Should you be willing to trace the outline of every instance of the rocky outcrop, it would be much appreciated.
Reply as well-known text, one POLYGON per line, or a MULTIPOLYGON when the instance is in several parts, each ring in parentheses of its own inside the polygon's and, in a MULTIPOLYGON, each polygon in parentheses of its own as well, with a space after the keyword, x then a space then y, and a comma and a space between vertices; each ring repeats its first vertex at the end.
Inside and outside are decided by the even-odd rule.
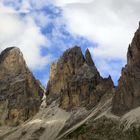
POLYGON ((122 70, 122 76, 120 77, 119 84, 117 88, 117 90, 114 97, 113 102, 112 112, 118 115, 121 115, 125 113, 131 109, 140 106, 140 26, 136 32, 131 44, 129 46, 127 54, 127 65, 122 70))
POLYGON ((47 95, 47 104, 49 104, 53 101, 59 98, 60 100, 60 107, 64 109, 68 109, 74 107, 82 106, 87 107, 95 106, 99 101, 104 94, 108 92, 108 93, 112 93, 114 88, 113 83, 111 77, 103 79, 100 75, 91 57, 90 53, 88 49, 86 51, 85 56, 83 55, 81 50, 80 47, 74 46, 76 47, 66 50, 62 56, 55 65, 55 63, 53 63, 51 67, 50 78, 50 79, 48 83, 46 95, 47 95))
POLYGON ((43 91, 41 87, 40 88, 40 84, 34 77, 27 67, 22 54, 18 48, 12 47, 8 48, 1 53, 0 56, 0 124, 13 125, 17 125, 22 122, 28 119, 37 113, 39 109, 41 103, 41 99, 43 95, 43 91))

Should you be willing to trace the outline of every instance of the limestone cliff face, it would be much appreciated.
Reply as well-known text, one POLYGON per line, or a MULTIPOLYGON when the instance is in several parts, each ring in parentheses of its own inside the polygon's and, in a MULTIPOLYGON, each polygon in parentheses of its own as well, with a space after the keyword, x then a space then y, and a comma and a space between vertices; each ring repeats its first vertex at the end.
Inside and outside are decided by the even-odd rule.
POLYGON ((0 123, 3 124, 12 125, 16 125, 28 119, 37 113, 38 110, 41 103, 41 99, 43 95, 43 91, 41 88, 39 83, 34 77, 27 67, 27 66, 23 58, 23 56, 19 49, 14 47, 10 47, 12 48, 8 48, 1 53, 0 56, 0 123))
POLYGON ((58 60, 57 64, 54 64, 54 62, 51 66, 50 78, 49 83, 50 86, 47 88, 49 88, 49 92, 52 94, 58 94, 62 91, 60 90, 63 89, 67 86, 66 82, 70 79, 71 79, 72 76, 75 75, 75 74, 82 65, 84 64, 85 60, 82 53, 80 48, 79 47, 75 47, 75 48, 67 50, 68 51, 64 52, 63 56, 58 60))
POLYGON ((74 107, 82 106, 89 107, 96 105, 99 101, 102 96, 103 95, 108 92, 108 93, 112 93, 114 88, 113 83, 111 79, 111 77, 104 79, 101 77, 91 57, 89 50, 86 51, 85 56, 83 55, 81 50, 80 47, 76 47, 66 50, 62 56, 55 65, 55 63, 53 63, 51 67, 50 78, 50 79, 48 83, 46 95, 47 95, 47 104, 50 104, 54 99, 55 101, 58 97, 60 100, 60 107, 66 109, 74 107))
POLYGON ((117 90, 114 97, 112 111, 116 114, 121 115, 125 113, 131 109, 136 107, 140 106, 140 26, 136 32, 131 44, 129 46, 127 54, 127 65, 122 70, 122 76, 120 77, 119 84, 117 88, 117 90))

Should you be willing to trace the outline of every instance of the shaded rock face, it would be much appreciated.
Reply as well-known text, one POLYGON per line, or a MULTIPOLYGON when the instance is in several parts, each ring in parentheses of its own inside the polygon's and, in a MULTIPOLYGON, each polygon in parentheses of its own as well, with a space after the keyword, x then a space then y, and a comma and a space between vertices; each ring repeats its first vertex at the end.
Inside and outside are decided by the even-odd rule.
POLYGON ((8 48, 1 53, 0 56, 0 123, 3 124, 12 125, 16 125, 28 119, 34 115, 36 114, 39 109, 41 103, 41 99, 43 95, 43 91, 39 83, 34 77, 27 67, 22 55, 22 54, 18 48, 11 47, 13 48, 8 48))
POLYGON ((64 109, 68 109, 74 107, 82 106, 87 107, 92 107, 97 104, 102 96, 103 95, 108 92, 108 93, 112 93, 114 88, 114 86, 111 77, 104 79, 101 77, 91 57, 89 50, 86 51, 85 56, 83 55, 81 50, 80 47, 74 46, 76 47, 66 50, 64 53, 57 63, 53 63, 51 67, 50 78, 49 82, 48 83, 46 95, 47 95, 47 104, 51 104, 50 103, 58 98, 60 99, 60 107, 64 109))
POLYGON ((114 97, 113 102, 112 112, 118 115, 122 115, 131 109, 140 106, 140 27, 136 32, 131 44, 129 46, 127 54, 127 65, 122 70, 122 76, 120 77, 119 84, 117 88, 117 90, 114 97))

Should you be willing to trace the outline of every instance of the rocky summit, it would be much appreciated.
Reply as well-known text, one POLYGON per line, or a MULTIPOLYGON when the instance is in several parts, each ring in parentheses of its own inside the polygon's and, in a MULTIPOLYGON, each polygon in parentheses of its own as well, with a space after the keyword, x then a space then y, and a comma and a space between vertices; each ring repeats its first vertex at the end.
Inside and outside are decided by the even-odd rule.
POLYGON ((9 125, 17 125, 25 121, 30 118, 38 112, 40 104, 41 104, 41 99, 43 95, 43 91, 41 87, 40 88, 40 83, 35 79, 33 75, 29 70, 25 62, 22 54, 18 48, 12 47, 8 48, 1 53, 0 56, 0 124, 9 125))
POLYGON ((65 51, 64 53, 60 58, 57 63, 53 63, 51 66, 50 77, 50 79, 48 83, 46 95, 47 99, 46 98, 47 104, 53 103, 51 102, 59 98, 60 102, 60 107, 64 109, 70 109, 74 107, 84 106, 85 107, 90 108, 96 105, 100 100, 103 95, 107 93, 109 94, 113 93, 114 86, 112 80, 110 76, 107 78, 102 78, 99 73, 91 57, 91 55, 88 49, 86 50, 85 55, 86 56, 83 55, 80 47, 76 46, 72 48, 65 51))
POLYGON ((118 84, 117 90, 114 97, 113 102, 112 112, 118 115, 122 115, 129 111, 130 110, 139 106, 140 106, 140 26, 136 32, 131 44, 129 46, 127 54, 127 65, 122 69, 122 73, 121 77, 119 81, 119 86, 118 84))

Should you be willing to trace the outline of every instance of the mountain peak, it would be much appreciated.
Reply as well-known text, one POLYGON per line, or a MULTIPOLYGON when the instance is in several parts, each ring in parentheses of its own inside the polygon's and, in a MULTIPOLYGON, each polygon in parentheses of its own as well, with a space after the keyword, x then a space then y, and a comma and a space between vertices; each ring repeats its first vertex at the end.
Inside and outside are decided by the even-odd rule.
POLYGON ((6 49, 0 54, 0 67, 3 67, 3 69, 1 69, 1 72, 4 73, 9 73, 14 75, 15 74, 24 72, 28 69, 27 68, 25 61, 21 52, 19 48, 15 47, 11 47, 6 49))
POLYGON ((66 109, 81 106, 93 106, 97 104, 100 99, 102 95, 106 93, 109 88, 111 94, 111 91, 114 86, 110 79, 103 79, 100 75, 95 66, 92 60, 89 50, 87 50, 85 56, 82 53, 82 51, 80 47, 76 46, 74 47, 69 49, 65 51, 56 64, 53 63, 51 67, 50 78, 49 82, 48 83, 46 95, 47 95, 47 103, 48 105, 57 98, 61 99, 60 100, 60 104, 59 104, 61 108, 66 109))
POLYGON ((24 121, 36 114, 39 109, 41 103, 41 99, 43 95, 43 91, 44 92, 40 86, 39 82, 35 79, 33 75, 28 68, 26 64, 22 54, 19 48, 13 47, 12 47, 5 49, 0 55, 0 106, 1 110, 0 117, 0 122, 3 124, 12 125, 19 124, 24 121))
POLYGON ((8 57, 6 56, 10 54, 8 53, 19 53, 17 54, 21 53, 20 49, 16 47, 11 47, 7 48, 0 53, 0 62, 6 57, 8 57))
POLYGON ((113 100, 113 104, 112 111, 116 114, 121 115, 127 112, 132 109, 137 107, 140 106, 140 70, 140 27, 139 27, 135 34, 131 44, 129 46, 127 54, 127 65, 122 70, 122 74, 120 78, 116 93, 113 100))

